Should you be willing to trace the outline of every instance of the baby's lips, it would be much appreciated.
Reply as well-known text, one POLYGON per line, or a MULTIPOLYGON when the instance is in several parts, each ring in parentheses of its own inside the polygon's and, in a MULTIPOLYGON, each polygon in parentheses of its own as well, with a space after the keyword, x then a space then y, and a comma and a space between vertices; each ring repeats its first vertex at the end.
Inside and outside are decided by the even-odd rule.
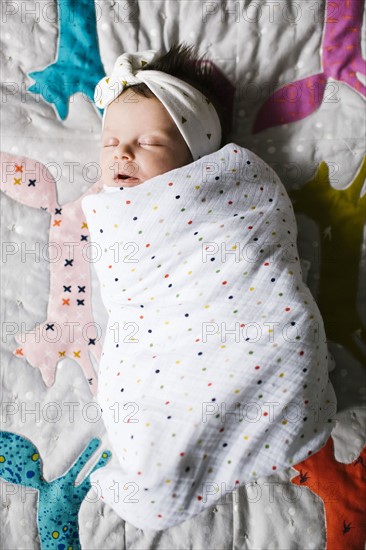
POLYGON ((115 161, 115 162, 111 168, 115 169, 114 170, 114 177, 118 177, 120 175, 127 176, 132 178, 136 177, 139 168, 136 162, 132 161, 124 162, 119 161, 115 161))
POLYGON ((113 179, 115 180, 113 181, 120 182, 132 182, 134 183, 140 181, 138 178, 131 177, 127 175, 125 176, 119 175, 113 179))

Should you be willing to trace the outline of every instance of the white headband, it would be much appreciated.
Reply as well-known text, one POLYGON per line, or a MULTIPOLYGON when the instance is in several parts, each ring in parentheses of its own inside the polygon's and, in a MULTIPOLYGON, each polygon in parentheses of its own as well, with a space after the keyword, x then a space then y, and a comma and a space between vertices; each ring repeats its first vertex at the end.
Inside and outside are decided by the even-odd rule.
POLYGON ((104 109, 103 118, 103 126, 108 105, 120 95, 123 90, 134 84, 145 83, 165 107, 173 119, 191 152, 194 161, 219 149, 221 142, 221 124, 215 108, 205 95, 192 86, 182 80, 161 71, 149 70, 140 70, 143 66, 159 57, 156 50, 148 50, 134 53, 125 53, 117 58, 111 75, 100 80, 95 89, 94 100, 97 106, 104 109))

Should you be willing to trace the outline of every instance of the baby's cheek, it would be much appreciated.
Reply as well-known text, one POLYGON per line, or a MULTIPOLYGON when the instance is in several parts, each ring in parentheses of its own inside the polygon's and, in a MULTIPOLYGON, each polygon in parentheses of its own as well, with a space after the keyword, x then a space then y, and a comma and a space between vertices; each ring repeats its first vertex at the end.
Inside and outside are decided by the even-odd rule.
POLYGON ((178 161, 180 166, 183 166, 189 164, 194 161, 191 153, 187 145, 184 142, 177 152, 176 156, 176 160, 178 161))
POLYGON ((115 162, 114 159, 104 154, 103 156, 103 153, 100 157, 100 165, 102 173, 105 174, 110 173, 111 170, 113 170, 114 162, 115 162))
POLYGON ((102 174, 104 170, 104 161, 102 153, 100 153, 99 158, 99 168, 101 172, 102 174))

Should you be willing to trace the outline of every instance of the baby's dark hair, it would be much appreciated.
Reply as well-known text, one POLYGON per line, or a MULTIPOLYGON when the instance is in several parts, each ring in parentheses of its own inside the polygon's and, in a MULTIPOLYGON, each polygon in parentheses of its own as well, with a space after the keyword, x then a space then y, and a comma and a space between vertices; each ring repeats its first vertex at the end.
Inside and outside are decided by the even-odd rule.
MULTIPOLYGON (((145 65, 141 70, 154 70, 161 71, 176 77, 191 85, 200 91, 211 101, 217 112, 221 124, 222 134, 221 147, 225 145, 228 139, 228 135, 231 129, 232 117, 232 110, 234 94, 234 87, 222 72, 208 59, 204 59, 205 55, 196 56, 193 45, 187 45, 183 43, 178 44, 174 43, 171 47, 168 52, 152 62, 145 65)), ((140 83, 129 87, 137 94, 149 98, 156 97, 146 84, 140 83)))

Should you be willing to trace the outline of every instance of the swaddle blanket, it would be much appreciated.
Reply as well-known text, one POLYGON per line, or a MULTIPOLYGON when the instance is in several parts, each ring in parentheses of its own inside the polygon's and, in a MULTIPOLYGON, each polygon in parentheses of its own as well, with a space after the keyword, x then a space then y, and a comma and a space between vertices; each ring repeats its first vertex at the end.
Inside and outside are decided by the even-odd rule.
POLYGON ((292 204, 278 176, 257 155, 231 142, 221 149, 190 164, 155 177, 135 187, 104 187, 100 193, 86 196, 82 202, 94 248, 94 263, 109 317, 99 372, 98 399, 109 438, 121 466, 100 468, 90 477, 99 494, 123 519, 142 529, 164 529, 184 521, 225 498, 226 493, 259 477, 291 467, 324 446, 332 429, 336 400, 328 375, 327 347, 323 323, 315 301, 302 279, 296 242, 297 230, 292 204))

